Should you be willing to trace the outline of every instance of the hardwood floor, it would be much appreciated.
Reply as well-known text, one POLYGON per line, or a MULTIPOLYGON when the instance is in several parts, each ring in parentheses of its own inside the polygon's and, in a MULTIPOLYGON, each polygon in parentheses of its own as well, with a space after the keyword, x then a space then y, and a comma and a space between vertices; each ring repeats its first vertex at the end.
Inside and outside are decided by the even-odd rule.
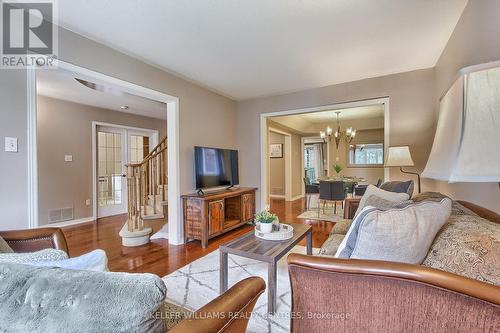
MULTIPOLYGON (((136 272, 146 272, 164 276, 205 255, 217 249, 220 244, 231 240, 252 230, 253 226, 246 225, 211 240, 206 249, 201 248, 200 241, 193 241, 186 244, 177 246, 169 245, 167 240, 154 240, 143 246, 130 248, 121 246, 121 239, 118 234, 126 219, 126 214, 100 219, 98 221, 76 226, 64 227, 63 231, 67 239, 70 256, 77 256, 98 248, 105 250, 109 260, 108 266, 111 271, 136 272)), ((295 218, 304 210, 305 200, 301 199, 291 202, 286 202, 282 199, 271 199, 271 211, 275 212, 282 222, 310 224, 313 228, 313 247, 320 247, 327 238, 334 223, 330 222, 295 218)), ((305 240, 300 244, 305 246, 305 240)))

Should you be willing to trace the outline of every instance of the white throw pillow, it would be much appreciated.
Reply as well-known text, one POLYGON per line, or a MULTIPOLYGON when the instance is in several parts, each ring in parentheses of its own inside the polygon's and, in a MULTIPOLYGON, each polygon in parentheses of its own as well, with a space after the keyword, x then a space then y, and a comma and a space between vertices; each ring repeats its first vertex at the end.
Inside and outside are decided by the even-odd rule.
POLYGON ((428 201, 413 204, 401 209, 391 209, 386 211, 374 210, 366 214, 359 225, 357 236, 350 259, 368 259, 401 262, 415 264, 422 264, 436 235, 441 228, 450 218, 452 202, 449 198, 444 198, 440 202, 428 201))
POLYGON ((386 191, 379 188, 373 185, 369 185, 360 200, 356 215, 364 208, 366 204, 366 200, 371 196, 376 196, 385 200, 396 203, 404 201, 409 199, 409 195, 406 193, 398 193, 386 191))
POLYGON ((52 261, 34 262, 30 263, 30 265, 42 267, 58 267, 68 269, 78 270, 101 271, 109 271, 107 266, 108 260, 105 251, 98 249, 85 254, 80 256, 67 259, 52 261))

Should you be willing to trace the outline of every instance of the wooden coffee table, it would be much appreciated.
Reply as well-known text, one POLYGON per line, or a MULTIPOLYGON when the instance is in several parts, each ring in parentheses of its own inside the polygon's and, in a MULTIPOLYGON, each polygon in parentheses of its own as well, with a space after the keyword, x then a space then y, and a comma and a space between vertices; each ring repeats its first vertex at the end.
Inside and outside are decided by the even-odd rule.
POLYGON ((310 225, 286 223, 294 227, 294 235, 291 239, 283 241, 268 241, 255 237, 253 230, 241 237, 220 246, 220 294, 224 293, 228 288, 228 254, 236 255, 268 263, 268 312, 272 314, 275 312, 276 306, 277 272, 277 262, 305 237, 307 237, 307 254, 312 255, 312 228, 310 225))

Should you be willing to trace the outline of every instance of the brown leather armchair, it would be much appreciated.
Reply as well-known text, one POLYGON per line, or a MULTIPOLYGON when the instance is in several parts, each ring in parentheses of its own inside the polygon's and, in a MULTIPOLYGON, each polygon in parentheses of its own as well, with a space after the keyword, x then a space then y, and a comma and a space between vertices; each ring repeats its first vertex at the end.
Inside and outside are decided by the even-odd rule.
POLYGON ((483 332, 495 332, 500 326, 500 287, 446 272, 423 266, 370 260, 340 259, 291 254, 288 259, 292 296, 291 332, 483 332))
MULTIPOLYGON (((263 293, 266 287, 264 280, 259 277, 250 277, 239 282, 223 294, 195 312, 194 316, 181 322, 169 331, 177 333, 186 332, 193 333, 202 332, 213 333, 217 332, 240 333, 246 332, 246 330, 251 313, 259 296, 263 293)), ((68 251, 67 243, 64 234, 60 228, 42 228, 38 229, 33 229, 9 231, 4 231, 0 232, 0 236, 4 239, 15 252, 29 252, 36 251, 47 248, 53 248, 68 251)))
POLYGON ((60 228, 41 228, 37 229, 16 230, 8 231, 0 231, 0 235, 9 245, 15 252, 31 252, 49 248, 59 249, 68 253, 67 243, 64 234, 60 228))

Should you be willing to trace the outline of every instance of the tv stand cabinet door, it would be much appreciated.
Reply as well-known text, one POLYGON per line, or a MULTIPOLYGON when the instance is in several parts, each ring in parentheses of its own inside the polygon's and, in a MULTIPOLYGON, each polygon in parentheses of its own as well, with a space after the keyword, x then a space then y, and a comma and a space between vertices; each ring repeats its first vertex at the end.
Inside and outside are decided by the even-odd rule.
POLYGON ((208 214, 209 218, 208 225, 208 229, 209 235, 212 235, 221 232, 224 220, 224 200, 217 200, 208 202, 208 214))
POLYGON ((253 221, 253 220, 255 213, 255 195, 252 191, 252 193, 247 193, 242 195, 242 221, 249 222, 253 221))

